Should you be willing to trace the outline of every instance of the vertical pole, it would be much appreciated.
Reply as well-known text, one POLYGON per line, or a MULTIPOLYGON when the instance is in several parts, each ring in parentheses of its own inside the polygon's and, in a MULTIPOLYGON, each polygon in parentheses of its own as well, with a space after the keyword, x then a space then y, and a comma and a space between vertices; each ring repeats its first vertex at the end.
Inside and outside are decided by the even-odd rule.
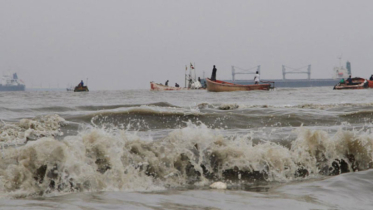
POLYGON ((311 71, 311 65, 309 65, 308 68, 308 78, 310 81, 311 71))
POLYGON ((187 65, 185 65, 185 82, 184 80, 185 84, 185 88, 186 88, 187 78, 187 65))
POLYGON ((235 70, 233 65, 232 67, 232 80, 234 83, 235 79, 235 70))
POLYGON ((194 81, 197 81, 196 72, 196 66, 194 62, 194 81))
POLYGON ((261 72, 260 71, 260 67, 262 66, 258 65, 257 69, 259 76, 261 72))
POLYGON ((286 74, 285 70, 285 66, 283 65, 282 65, 283 79, 284 80, 285 80, 285 76, 286 74))
POLYGON ((190 88, 190 84, 191 86, 190 81, 190 80, 192 77, 192 62, 189 62, 189 72, 188 83, 187 87, 190 88))

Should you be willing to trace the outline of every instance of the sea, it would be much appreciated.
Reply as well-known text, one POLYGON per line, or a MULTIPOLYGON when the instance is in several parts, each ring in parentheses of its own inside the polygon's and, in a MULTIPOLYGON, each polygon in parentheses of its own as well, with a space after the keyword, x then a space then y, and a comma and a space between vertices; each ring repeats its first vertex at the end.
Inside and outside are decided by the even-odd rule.
POLYGON ((208 92, 204 90, 163 91, 138 90, 94 91, 81 93, 50 91, 0 92, 0 209, 83 209, 106 209, 177 210, 190 209, 207 210, 230 209, 287 209, 302 210, 373 209, 373 93, 373 89, 351 90, 335 90, 331 87, 311 87, 307 88, 279 88, 269 91, 227 92, 208 92))

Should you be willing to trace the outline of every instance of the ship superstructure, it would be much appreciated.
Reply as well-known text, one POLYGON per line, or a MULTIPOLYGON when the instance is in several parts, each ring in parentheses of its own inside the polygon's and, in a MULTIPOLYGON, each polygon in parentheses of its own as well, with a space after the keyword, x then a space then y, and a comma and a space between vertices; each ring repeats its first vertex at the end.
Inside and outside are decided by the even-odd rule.
POLYGON ((0 91, 25 91, 25 85, 22 81, 18 79, 18 77, 17 73, 15 73, 11 75, 5 75, 1 78, 0 85, 0 91))

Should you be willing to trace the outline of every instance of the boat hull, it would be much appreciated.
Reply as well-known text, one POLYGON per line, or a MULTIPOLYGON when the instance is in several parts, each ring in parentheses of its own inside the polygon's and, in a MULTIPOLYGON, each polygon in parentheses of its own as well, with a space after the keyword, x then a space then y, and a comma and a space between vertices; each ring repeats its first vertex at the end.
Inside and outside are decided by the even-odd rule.
POLYGON ((368 80, 367 79, 369 88, 373 88, 373 81, 372 80, 368 80))
POLYGON ((271 89, 271 85, 269 84, 264 84, 244 85, 239 85, 222 81, 219 80, 213 81, 209 79, 206 79, 207 89, 208 91, 215 92, 220 92, 239 91, 244 91, 263 90, 269 90, 271 89))
POLYGON ((89 90, 87 86, 82 86, 84 87, 80 86, 76 86, 78 87, 75 87, 74 92, 89 92, 89 90))
MULTIPOLYGON (((365 79, 361 78, 352 78, 352 84, 344 83, 338 83, 338 84, 334 86, 334 90, 338 90, 355 89, 365 89, 370 87, 370 86, 369 82, 365 79)), ((373 88, 373 83, 372 86, 373 88)))
POLYGON ((188 88, 177 87, 167 86, 161 84, 153 83, 155 82, 150 82, 150 89, 154 91, 165 91, 180 90, 188 90, 188 88))

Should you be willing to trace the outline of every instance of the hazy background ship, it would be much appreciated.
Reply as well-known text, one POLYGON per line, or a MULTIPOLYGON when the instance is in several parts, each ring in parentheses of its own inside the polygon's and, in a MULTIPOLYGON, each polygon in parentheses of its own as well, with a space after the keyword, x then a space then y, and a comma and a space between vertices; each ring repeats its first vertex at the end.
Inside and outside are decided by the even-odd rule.
POLYGON ((18 79, 18 77, 17 73, 12 74, 14 75, 5 75, 1 78, 0 85, 0 91, 25 91, 26 86, 25 85, 22 81, 18 79))
MULTIPOLYGON (((275 82, 275 87, 308 87, 329 86, 333 86, 337 84, 342 78, 347 79, 351 73, 351 63, 347 61, 345 66, 342 65, 340 61, 339 66, 334 67, 333 72, 332 78, 326 79, 311 79, 311 65, 299 68, 293 68, 283 65, 282 67, 283 79, 265 79, 261 78, 261 82, 267 81, 271 81, 275 82), (286 79, 286 74, 307 74, 308 78, 306 79, 286 79)), ((257 70, 260 75, 260 65, 250 69, 243 69, 238 67, 232 66, 232 80, 222 80, 224 81, 237 84, 246 85, 254 84, 254 79, 246 80, 236 80, 235 77, 238 74, 255 74, 257 70)))

